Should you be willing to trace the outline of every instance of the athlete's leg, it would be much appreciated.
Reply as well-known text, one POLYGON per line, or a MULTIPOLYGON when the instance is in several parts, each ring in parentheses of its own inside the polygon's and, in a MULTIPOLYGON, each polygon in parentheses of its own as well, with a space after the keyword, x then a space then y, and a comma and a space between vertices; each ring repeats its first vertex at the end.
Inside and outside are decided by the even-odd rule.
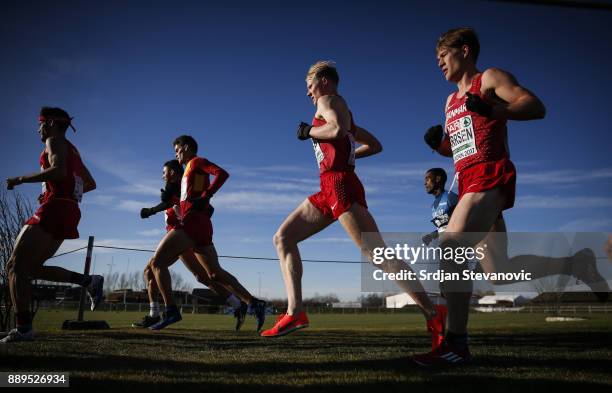
MULTIPOLYGON (((479 243, 494 226, 505 204, 505 196, 499 187, 498 188, 482 192, 465 194, 461 199, 455 209, 446 230, 441 236, 440 247, 444 250, 447 246, 452 248, 474 246, 479 243)), ((462 280, 441 283, 442 294, 446 297, 448 309, 448 331, 460 335, 467 333, 467 326, 469 307, 472 289, 472 282, 462 280)), ((451 260, 442 261, 444 270, 448 272, 455 272, 461 275, 463 270, 467 268, 467 263, 459 264, 451 260)))
POLYGON ((194 244, 190 237, 181 229, 173 229, 166 234, 159 244, 150 262, 156 281, 158 288, 167 307, 175 305, 172 295, 171 278, 168 268, 178 259, 181 254, 189 249, 194 247, 194 244))
POLYGON ((252 303, 253 297, 240 283, 233 275, 226 271, 220 266, 217 253, 214 245, 195 248, 193 254, 197 259, 197 265, 204 268, 209 278, 210 282, 216 283, 217 287, 225 287, 225 291, 226 297, 229 296, 229 292, 236 294, 241 300, 248 304, 252 303))
MULTIPOLYGON (((380 247, 386 247, 375 221, 371 214, 365 207, 358 203, 353 203, 348 211, 344 212, 339 218, 339 221, 342 225, 347 233, 360 249, 367 254, 368 259, 372 261, 374 249, 380 247), (364 240, 362 233, 371 233, 364 240)), ((396 281, 398 286, 412 297, 428 319, 434 315, 435 311, 434 307, 420 282, 415 280, 396 281)), ((403 261, 396 259, 390 259, 383 262, 380 266, 383 271, 396 273, 403 270, 412 271, 411 267, 403 261)))
MULTIPOLYGON (((219 282, 211 279, 207 271, 198 259, 192 250, 189 250, 181 254, 180 258, 189 271, 193 274, 197 281, 213 290, 218 295, 226 299, 230 296, 230 292, 219 282)), ((203 256, 207 264, 209 260, 207 256, 203 256)), ((216 251, 214 254, 216 259, 216 251)))
POLYGON ((153 270, 151 264, 152 258, 148 263, 144 270, 144 280, 147 286, 147 293, 150 304, 156 302, 158 297, 159 291, 153 270))
POLYGON ((31 325, 31 316, 29 311, 29 307, 31 294, 31 285, 30 280, 33 272, 38 271, 45 261, 52 256, 53 256, 64 240, 54 238, 52 235, 46 232, 38 225, 25 225, 20 232, 16 240, 14 248, 6 266, 10 294, 16 317, 18 327, 31 325))
MULTIPOLYGON (((489 234, 482 240, 478 246, 486 246, 483 259, 480 263, 483 271, 487 273, 499 272, 510 273, 519 273, 523 270, 530 273, 532 279, 536 279, 556 275, 569 275, 574 276, 602 291, 608 290, 605 280, 598 272, 595 265, 595 255, 589 249, 581 250, 572 256, 562 257, 548 257, 529 254, 519 255, 509 258, 507 252, 507 238, 505 221, 501 216, 493 226, 489 234)), ((505 280, 499 282, 491 281, 493 285, 501 285, 524 281, 517 278, 516 280, 505 280)))
POLYGON ((307 198, 303 203, 298 206, 286 219, 279 228, 273 238, 273 242, 278 254, 288 297, 288 303, 287 314, 292 315, 297 315, 302 309, 302 297, 301 282, 303 269, 300 254, 297 244, 320 231, 330 225, 334 220, 320 212, 307 198))

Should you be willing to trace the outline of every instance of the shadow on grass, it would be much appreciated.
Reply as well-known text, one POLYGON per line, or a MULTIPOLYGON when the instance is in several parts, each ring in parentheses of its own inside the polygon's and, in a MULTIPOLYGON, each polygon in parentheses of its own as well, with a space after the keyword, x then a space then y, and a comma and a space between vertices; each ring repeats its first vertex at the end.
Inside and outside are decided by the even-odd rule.
POLYGON ((610 378, 602 378, 612 367, 609 348, 610 338, 604 333, 561 333, 526 335, 477 335, 471 340, 477 358, 471 366, 429 372, 412 365, 408 355, 425 349, 426 337, 386 333, 345 331, 323 332, 305 332, 278 339, 262 339, 249 332, 236 334, 219 331, 183 330, 156 332, 119 330, 43 335, 38 342, 14 344, 0 358, 0 370, 57 371, 71 372, 71 386, 86 387, 90 391, 145 391, 150 392, 181 389, 187 391, 246 391, 250 393, 264 391, 317 391, 352 392, 384 388, 388 391, 404 391, 408 388, 429 391, 478 391, 514 392, 586 389, 590 392, 609 390, 612 383, 610 378))

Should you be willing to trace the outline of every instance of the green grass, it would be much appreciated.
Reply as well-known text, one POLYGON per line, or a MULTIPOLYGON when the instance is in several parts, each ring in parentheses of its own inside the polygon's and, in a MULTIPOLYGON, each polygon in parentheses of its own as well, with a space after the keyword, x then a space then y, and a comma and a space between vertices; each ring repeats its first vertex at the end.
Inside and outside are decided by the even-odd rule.
POLYGON ((542 314, 472 314, 470 344, 475 360, 470 366, 434 371, 424 371, 410 364, 409 355, 428 350, 429 343, 421 316, 412 314, 310 314, 311 327, 289 336, 275 339, 262 339, 255 334, 253 321, 249 320, 240 333, 232 331, 233 320, 230 316, 185 314, 182 322, 160 332, 131 329, 130 324, 141 317, 141 313, 86 313, 86 319, 106 319, 112 330, 100 331, 61 331, 61 321, 75 317, 75 312, 39 311, 36 320, 39 341, 4 346, 0 355, 0 371, 69 371, 71 387, 86 387, 88 391, 225 391, 248 392, 308 391, 353 392, 381 388, 386 391, 453 391, 488 392, 569 390, 612 391, 612 315, 591 315, 588 320, 579 322, 546 323, 542 314))

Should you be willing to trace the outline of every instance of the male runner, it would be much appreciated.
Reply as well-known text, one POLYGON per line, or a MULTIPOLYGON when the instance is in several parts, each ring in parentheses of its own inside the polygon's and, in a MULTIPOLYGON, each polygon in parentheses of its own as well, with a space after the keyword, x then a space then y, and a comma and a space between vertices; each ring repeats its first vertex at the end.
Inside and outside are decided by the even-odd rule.
MULTIPOLYGON (((184 172, 182 165, 175 159, 164 163, 162 178, 165 182, 165 188, 161 190, 161 203, 153 207, 141 209, 141 218, 147 218, 161 211, 165 211, 166 230, 170 231, 180 225, 179 215, 180 181, 184 172)), ((235 309, 234 314, 236 318, 235 330, 239 330, 244 322, 247 310, 247 304, 242 302, 234 295, 230 293, 220 284, 211 280, 203 266, 199 262, 191 250, 181 254, 180 259, 200 283, 211 288, 216 293, 226 299, 227 303, 235 309)), ((159 304, 157 300, 158 288, 150 263, 144 269, 144 278, 147 285, 147 291, 150 304, 150 312, 139 322, 133 323, 132 327, 147 328, 160 321, 159 304)), ((209 218, 215 209, 209 204, 209 218)))
POLYGON ((435 198, 432 204, 432 222, 437 229, 421 238, 425 244, 429 245, 433 240, 438 238, 440 233, 445 231, 453 211, 458 202, 458 197, 454 192, 445 190, 445 184, 447 180, 447 175, 443 168, 432 168, 426 172, 424 181, 425 189, 428 194, 434 195, 435 198))
POLYGON ((86 287, 91 300, 91 310, 95 309, 103 297, 103 277, 97 275, 87 276, 55 266, 43 266, 46 260, 53 256, 65 239, 74 239, 80 237, 77 228, 80 218, 79 204, 82 194, 96 189, 96 183, 83 163, 77 150, 65 137, 65 132, 69 126, 73 128, 70 117, 67 112, 59 108, 43 107, 40 112, 38 132, 41 140, 45 145, 40 157, 41 171, 34 174, 5 179, 9 190, 20 184, 43 182, 43 193, 39 200, 41 204, 37 211, 25 224, 17 237, 13 251, 6 268, 12 304, 15 310, 16 328, 10 331, 0 342, 4 343, 33 340, 32 319, 29 309, 31 293, 31 279, 39 279, 61 282, 68 282, 86 287))
MULTIPOLYGON (((444 129, 439 125, 430 128, 425 135, 426 143, 443 156, 453 157, 458 176, 459 202, 441 239, 441 247, 486 246, 485 257, 480 263, 483 272, 518 272, 522 269, 530 270, 533 279, 556 274, 571 274, 587 284, 601 297, 607 297, 608 286, 596 269, 594 252, 585 248, 569 258, 553 258, 525 255, 508 258, 506 228, 502 211, 514 206, 516 171, 509 157, 506 121, 541 119, 545 114, 545 107, 533 93, 521 86, 510 73, 496 68, 490 68, 480 73, 476 66, 480 45, 475 31, 470 28, 451 29, 441 36, 436 47, 438 63, 446 80, 457 85, 458 91, 449 95, 445 106, 446 120, 444 129)), ((458 364, 471 359, 467 343, 467 324, 472 281, 459 280, 441 283, 441 290, 446 297, 448 308, 448 327, 444 344, 430 353, 414 356, 414 361, 423 366, 458 364)), ((442 262, 444 271, 462 273, 468 266, 449 259, 442 262)))
MULTIPOLYGON (((346 101, 337 92, 339 77, 333 62, 321 61, 311 66, 306 77, 307 93, 316 108, 312 126, 302 122, 298 128, 297 137, 301 140, 311 139, 320 171, 321 191, 309 197, 289 215, 279 228, 273 239, 279 258, 288 297, 288 311, 279 317, 275 325, 261 334, 265 337, 281 336, 308 326, 309 322, 306 314, 303 310, 301 285, 302 264, 297 244, 322 230, 338 219, 355 244, 371 259, 374 247, 385 247, 374 219, 368 211, 364 189, 355 172, 355 160, 379 153, 382 149, 380 142, 368 131, 355 125, 346 101), (376 234, 374 241, 364 241, 361 236, 365 232, 376 234), (355 141, 361 144, 356 150, 355 141)), ((413 297, 422 310, 428 322, 428 327, 432 333, 432 346, 443 329, 444 319, 443 313, 438 313, 419 282, 409 281, 398 281, 398 285, 413 297)), ((399 260, 387 260, 380 266, 384 271, 394 272, 411 269, 407 264, 399 260)))
POLYGON ((262 328, 265 318, 266 302, 253 297, 238 281, 235 277, 223 269, 219 264, 217 253, 212 241, 213 230, 209 215, 210 199, 218 190, 229 176, 226 171, 204 158, 196 156, 198 145, 193 137, 186 135, 182 135, 173 142, 176 157, 181 165, 186 165, 181 184, 180 210, 181 224, 169 231, 161 241, 150 263, 158 287, 166 306, 166 317, 149 328, 153 330, 159 330, 182 319, 172 297, 171 286, 171 279, 168 269, 178 258, 182 254, 192 249, 198 261, 203 265, 211 280, 220 283, 230 292, 235 294, 243 301, 248 304, 257 321, 257 332, 262 328), (210 183, 209 174, 215 176, 214 180, 210 183))

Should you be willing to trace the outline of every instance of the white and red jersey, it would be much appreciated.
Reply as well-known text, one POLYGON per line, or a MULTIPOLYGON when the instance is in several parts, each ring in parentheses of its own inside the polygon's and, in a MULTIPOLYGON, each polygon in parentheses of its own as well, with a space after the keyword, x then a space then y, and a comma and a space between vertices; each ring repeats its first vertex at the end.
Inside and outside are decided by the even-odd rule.
MULTIPOLYGON (((466 104, 467 94, 458 99, 456 91, 452 96, 446 109, 446 116, 445 131, 449 139, 456 171, 460 172, 464 169, 477 163, 497 161, 509 157, 506 120, 492 119, 467 110, 466 104)), ((484 100, 480 92, 481 88, 482 73, 478 73, 474 78, 468 91, 474 95, 478 95, 484 100)))
MULTIPOLYGON (((225 170, 204 158, 195 156, 187 164, 181 182, 181 192, 180 203, 181 219, 185 220, 192 210, 193 206, 191 199, 201 197, 212 196, 223 184, 230 175, 225 170), (216 176, 211 184, 209 175, 216 176)), ((205 214, 205 212, 199 212, 205 214)))
MULTIPOLYGON (((42 183, 42 203, 46 202, 52 199, 66 199, 73 200, 77 202, 81 202, 83 191, 83 182, 82 178, 84 171, 84 167, 78 151, 75 146, 66 139, 67 146, 66 163, 66 171, 67 175, 61 180, 47 181, 42 183)), ((40 156, 39 162, 42 171, 50 167, 47 149, 45 147, 40 156)))
MULTIPOLYGON (((315 152, 315 155, 321 175, 329 171, 346 172, 354 172, 355 164, 355 126, 351 115, 351 128, 344 137, 338 139, 328 140, 319 140, 312 138, 313 147, 315 152)), ((324 119, 320 119, 315 117, 312 122, 313 127, 319 127, 327 124, 324 119)))

